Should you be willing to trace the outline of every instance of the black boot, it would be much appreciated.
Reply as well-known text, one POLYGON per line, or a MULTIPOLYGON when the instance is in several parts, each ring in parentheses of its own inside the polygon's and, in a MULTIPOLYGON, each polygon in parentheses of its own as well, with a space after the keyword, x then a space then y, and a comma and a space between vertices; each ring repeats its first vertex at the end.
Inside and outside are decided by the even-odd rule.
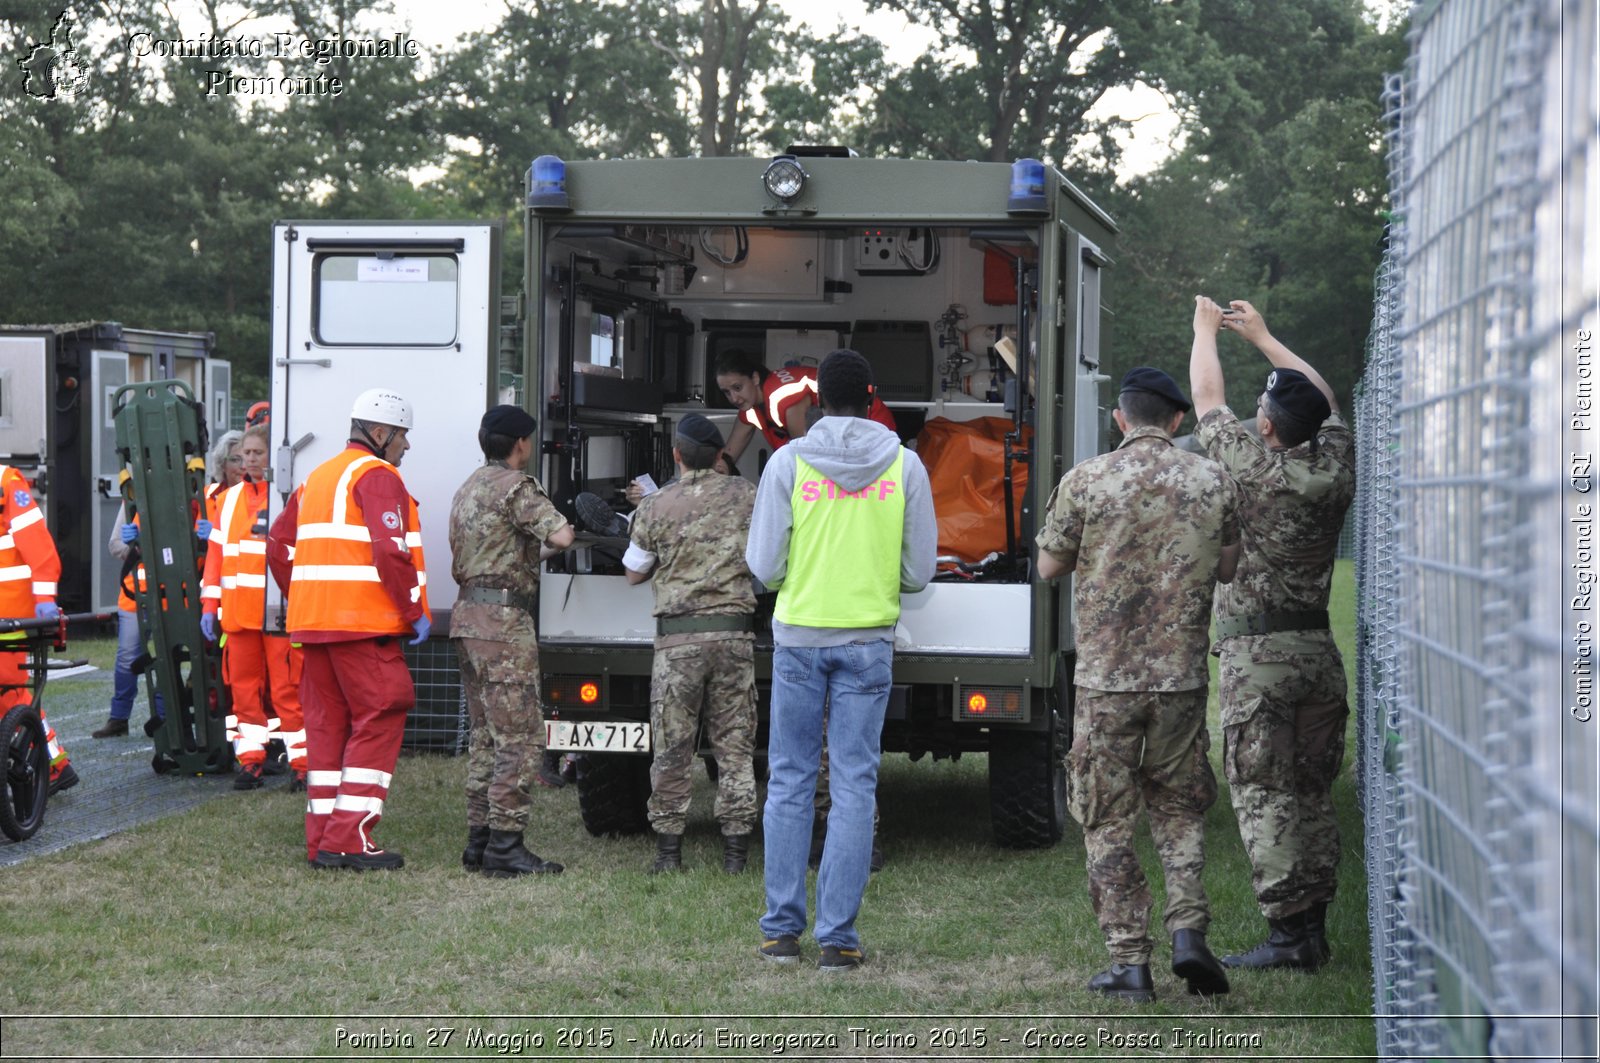
POLYGON ((467 843, 462 855, 463 868, 471 872, 478 872, 482 870, 485 851, 489 843, 490 831, 486 825, 478 826, 469 825, 469 831, 467 843))
POLYGON ((1259 969, 1285 968, 1312 971, 1321 965, 1321 955, 1314 943, 1306 936, 1303 912, 1280 919, 1268 919, 1269 935, 1266 941, 1247 952, 1223 957, 1221 963, 1228 968, 1259 969))
POLYGON ((1331 949, 1326 933, 1326 917, 1328 901, 1315 903, 1302 914, 1305 935, 1316 949, 1319 956, 1319 965, 1331 961, 1331 949))
POLYGON ((113 717, 108 719, 104 725, 91 733, 91 738, 98 739, 126 736, 129 732, 128 719, 118 719, 113 717))
POLYGON ((725 873, 732 874, 742 873, 747 866, 750 832, 738 834, 723 834, 723 869, 725 873))
POLYGON ((658 833, 656 854, 648 873, 655 874, 683 870, 681 855, 682 835, 658 833))
POLYGON ((482 859, 482 872, 486 877, 505 878, 529 874, 554 874, 563 871, 563 865, 542 859, 525 847, 523 831, 504 831, 489 829, 489 835, 482 859))
POLYGON ((1204 932, 1194 929, 1178 929, 1172 935, 1172 971, 1186 981, 1188 992, 1192 995, 1214 996, 1229 993, 1230 986, 1222 966, 1207 946, 1204 932))
POLYGON ((1148 963, 1135 965, 1113 964, 1110 968, 1095 975, 1086 986, 1092 992, 1114 997, 1137 1003, 1152 1002, 1155 998, 1152 979, 1148 963))

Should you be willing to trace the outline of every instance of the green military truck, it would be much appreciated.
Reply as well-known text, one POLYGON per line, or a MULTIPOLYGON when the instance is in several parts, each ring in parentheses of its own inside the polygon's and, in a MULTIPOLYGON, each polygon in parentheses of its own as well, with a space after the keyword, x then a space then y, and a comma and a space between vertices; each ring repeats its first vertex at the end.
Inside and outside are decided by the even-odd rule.
MULTIPOLYGON (((525 387, 542 436, 539 474, 559 506, 573 515, 578 494, 590 491, 624 511, 623 490, 639 474, 671 475, 671 425, 688 411, 708 415, 727 433, 738 415, 715 386, 715 359, 729 348, 758 353, 770 368, 816 364, 830 349, 848 346, 866 355, 903 438, 928 464, 940 526, 940 574, 924 591, 903 596, 883 749, 913 758, 988 754, 993 839, 1007 847, 1044 847, 1060 840, 1065 814, 1065 751, 1070 740, 1073 616, 1067 587, 1035 580, 1030 545, 1051 489, 1068 466, 1104 448, 1098 393, 1104 312, 1100 288, 1116 226, 1061 174, 1030 159, 1011 164, 858 158, 839 148, 794 148, 777 157, 572 161, 543 156, 530 167, 526 211, 525 387)), ((549 746, 577 754, 579 798, 586 827, 596 835, 644 831, 650 755, 651 588, 626 584, 617 538, 584 534, 577 548, 546 563, 537 620, 549 746)), ((759 433, 739 462, 739 472, 755 481, 770 451, 759 433)), ((762 749, 771 654, 758 654, 762 749)))

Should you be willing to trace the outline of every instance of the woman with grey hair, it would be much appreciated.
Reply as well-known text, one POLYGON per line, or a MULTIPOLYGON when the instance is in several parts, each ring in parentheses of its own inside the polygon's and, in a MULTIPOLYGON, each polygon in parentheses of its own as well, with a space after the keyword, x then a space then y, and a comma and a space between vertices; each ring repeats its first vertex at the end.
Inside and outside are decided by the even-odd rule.
MULTIPOLYGON (((241 430, 230 430, 219 436, 207 455, 207 473, 212 484, 220 484, 224 490, 239 482, 242 476, 242 460, 238 455, 238 450, 243 434, 241 430)), ((208 495, 215 493, 208 485, 208 495)))

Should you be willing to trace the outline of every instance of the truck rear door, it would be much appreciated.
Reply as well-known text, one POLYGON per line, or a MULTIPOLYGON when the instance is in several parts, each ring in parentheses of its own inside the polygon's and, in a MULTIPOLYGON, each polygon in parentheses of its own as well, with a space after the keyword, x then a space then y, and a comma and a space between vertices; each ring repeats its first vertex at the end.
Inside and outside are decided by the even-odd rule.
MULTIPOLYGON (((451 577, 447 530, 449 505, 455 491, 482 459, 475 440, 479 420, 493 399, 498 338, 499 225, 488 223, 362 222, 282 222, 274 226, 274 278, 271 397, 272 517, 311 470, 346 446, 352 402, 362 391, 380 386, 394 389, 412 404, 414 416, 409 457, 400 472, 419 505, 430 602, 436 616, 453 605, 458 591, 451 577)), ((269 583, 269 627, 278 615, 276 589, 269 583)))

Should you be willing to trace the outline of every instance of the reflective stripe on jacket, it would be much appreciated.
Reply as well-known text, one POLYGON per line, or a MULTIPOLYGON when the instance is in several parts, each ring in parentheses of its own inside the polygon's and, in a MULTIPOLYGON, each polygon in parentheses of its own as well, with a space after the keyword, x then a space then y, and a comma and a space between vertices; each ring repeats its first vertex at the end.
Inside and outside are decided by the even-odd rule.
POLYGON ((36 604, 55 600, 61 570, 59 556, 46 524, 43 510, 39 508, 26 478, 16 469, 0 463, 0 617, 30 619, 34 618, 36 604))
MULTIPOLYGON (((376 636, 403 634, 412 630, 382 580, 374 555, 375 544, 355 492, 360 479, 381 468, 399 476, 393 466, 365 450, 350 447, 317 467, 304 483, 299 502, 287 619, 291 636, 300 631, 345 631, 376 636)), ((401 590, 427 614, 426 577, 416 500, 408 498, 408 515, 403 523, 395 513, 391 541, 410 560, 415 579, 401 590)))

